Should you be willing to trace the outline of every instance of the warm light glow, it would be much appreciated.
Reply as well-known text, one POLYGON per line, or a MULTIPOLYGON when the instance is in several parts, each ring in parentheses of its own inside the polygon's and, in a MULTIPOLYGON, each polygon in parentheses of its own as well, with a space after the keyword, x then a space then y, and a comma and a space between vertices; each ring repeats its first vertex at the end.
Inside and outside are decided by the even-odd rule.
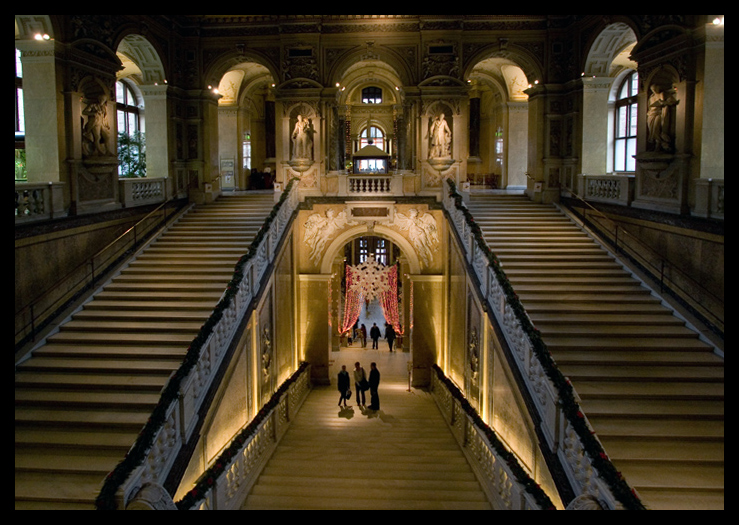
POLYGON ((713 21, 713 25, 718 26, 723 26, 724 24, 724 16, 722 16, 715 18, 713 21))
POLYGON ((44 40, 48 41, 49 39, 50 41, 50 36, 47 34, 43 34, 37 33, 39 34, 35 34, 34 38, 39 41, 44 40))

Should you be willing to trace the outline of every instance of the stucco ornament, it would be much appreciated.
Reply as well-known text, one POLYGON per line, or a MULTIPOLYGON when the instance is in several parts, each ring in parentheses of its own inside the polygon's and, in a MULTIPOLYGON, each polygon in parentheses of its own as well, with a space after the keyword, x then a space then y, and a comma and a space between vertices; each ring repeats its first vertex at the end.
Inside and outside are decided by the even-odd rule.
POLYGON ((319 264, 327 242, 338 232, 349 226, 357 225, 358 223, 348 219, 347 213, 343 211, 337 214, 335 210, 329 209, 324 217, 319 214, 311 215, 304 225, 305 227, 305 243, 311 249, 310 258, 315 264, 319 264))
POLYGON ((428 213, 422 213, 415 209, 410 209, 407 215, 400 213, 396 213, 393 225, 403 232, 407 232, 409 239, 426 266, 431 266, 434 257, 434 253, 438 252, 441 241, 438 226, 435 217, 428 213))

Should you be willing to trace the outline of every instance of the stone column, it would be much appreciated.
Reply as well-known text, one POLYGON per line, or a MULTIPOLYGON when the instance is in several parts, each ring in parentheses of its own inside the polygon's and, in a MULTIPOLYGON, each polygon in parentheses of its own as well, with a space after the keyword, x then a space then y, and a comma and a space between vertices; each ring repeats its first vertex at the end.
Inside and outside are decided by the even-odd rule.
POLYGON ((583 112, 582 116, 583 128, 582 155, 582 173, 588 175, 603 175, 608 173, 608 127, 606 123, 610 122, 609 115, 609 93, 615 79, 608 77, 589 77, 583 79, 583 112))
POLYGON ((57 81, 56 41, 18 40, 15 47, 20 50, 23 70, 23 88, 26 134, 26 151, 28 183, 49 182, 68 182, 65 168, 63 162, 66 155, 63 89, 57 81))
POLYGON ((167 96, 168 86, 164 85, 147 85, 140 88, 144 98, 146 121, 145 134, 146 138, 147 168, 147 178, 170 177, 169 146, 169 123, 168 100, 167 96))

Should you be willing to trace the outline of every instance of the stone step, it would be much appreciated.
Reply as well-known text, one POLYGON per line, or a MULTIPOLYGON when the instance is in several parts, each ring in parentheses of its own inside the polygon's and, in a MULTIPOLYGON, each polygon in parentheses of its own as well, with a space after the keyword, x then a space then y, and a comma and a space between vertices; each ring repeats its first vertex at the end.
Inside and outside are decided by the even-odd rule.
POLYGON ((48 341, 55 344, 78 344, 82 345, 89 344, 95 345, 104 344, 109 344, 113 345, 120 344, 128 346, 137 345, 155 346, 160 345, 171 346, 182 345, 185 349, 189 346, 194 337, 192 333, 170 333, 120 332, 116 333, 106 332, 98 332, 74 331, 70 329, 62 331, 49 337, 48 341))
POLYGON ((35 389, 29 390, 16 389, 15 396, 15 405, 26 407, 55 407, 89 409, 96 409, 112 407, 139 410, 153 411, 161 397, 159 392, 149 393, 95 392, 44 390, 35 389))
POLYGON ((274 205, 274 194, 258 197, 222 199, 212 205, 196 207, 127 266, 124 270, 53 335, 26 361, 16 366, 15 383, 16 509, 92 510, 105 477, 125 456, 152 413, 171 374, 180 367, 189 346, 222 297, 234 274, 236 264, 246 252, 274 205))
POLYGON ((725 455, 723 440, 719 441, 702 440, 698 441, 690 441, 683 438, 672 438, 668 437, 648 439, 642 438, 614 438, 602 438, 604 447, 608 450, 609 456, 613 461, 650 460, 701 462, 716 464, 723 464, 725 455))
POLYGON ((724 420, 724 401, 704 400, 689 400, 691 401, 658 399, 652 400, 643 400, 623 399, 616 403, 611 399, 606 400, 600 399, 588 399, 583 401, 582 405, 589 417, 602 419, 609 417, 619 418, 627 416, 637 419, 662 419, 673 420, 677 419, 698 420, 724 420))
POLYGON ((130 391, 156 393, 161 392, 171 372, 165 370, 138 372, 134 375, 119 374, 85 373, 71 371, 35 371, 32 367, 31 371, 23 371, 16 374, 15 383, 17 388, 53 389, 57 391, 70 390, 81 390, 93 392, 107 391, 124 392, 130 391))
POLYGON ((64 449, 70 451, 75 450, 85 454, 103 451, 116 454, 120 458, 126 454, 137 437, 136 433, 126 433, 122 432, 116 433, 103 430, 97 431, 84 431, 37 429, 15 428, 15 444, 16 450, 23 449, 35 453, 41 450, 59 450, 64 449))
POLYGON ((103 481, 98 474, 57 474, 45 472, 15 472, 15 510, 94 510, 94 503, 102 487, 103 481))
POLYGON ((537 312, 529 312, 530 317, 535 326, 542 331, 547 331, 562 326, 592 326, 596 327, 605 325, 610 327, 623 326, 633 327, 638 326, 660 327, 664 326, 685 327, 684 321, 670 314, 666 309, 662 314, 644 314, 614 313, 607 312, 601 313, 537 312))
POLYGON ((107 430, 105 431, 117 430, 128 432, 140 432, 151 415, 151 411, 95 410, 69 410, 42 408, 30 408, 20 407, 15 409, 15 424, 17 428, 54 428, 67 430, 74 429, 82 429, 94 431, 107 430))
POLYGON ((690 400, 695 399, 704 400, 723 401, 725 396, 725 389, 723 384, 709 383, 665 382, 595 382, 579 381, 577 387, 577 393, 583 400, 594 399, 675 399, 690 400))
POLYGON ((197 335, 202 327, 202 323, 197 321, 174 321, 162 317, 156 320, 138 321, 102 320, 98 319, 92 320, 84 320, 77 318, 67 323, 60 328, 62 332, 78 331, 91 332, 102 332, 117 333, 121 332, 130 333, 148 333, 193 334, 197 335))
POLYGON ((98 373, 103 374, 167 374, 177 369, 181 365, 182 359, 174 358, 170 360, 154 359, 125 360, 97 359, 53 358, 40 356, 17 366, 18 371, 84 374, 98 373))

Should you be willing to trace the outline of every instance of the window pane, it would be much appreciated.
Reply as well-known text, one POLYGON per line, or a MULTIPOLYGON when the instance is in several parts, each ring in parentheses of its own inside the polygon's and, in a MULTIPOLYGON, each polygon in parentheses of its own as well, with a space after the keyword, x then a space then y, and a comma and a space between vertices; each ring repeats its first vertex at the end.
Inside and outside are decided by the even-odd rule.
POLYGON ((17 88, 16 91, 17 118, 16 127, 16 131, 20 133, 25 133, 24 114, 23 88, 17 88))
POLYGON ((626 171, 632 172, 636 172, 636 161, 634 157, 637 152, 637 139, 629 139, 628 142, 626 156, 626 171))
POLYGON ((117 102, 122 104, 126 104, 125 91, 125 87, 122 82, 117 82, 116 85, 116 100, 117 102))
POLYGON ((622 107, 618 109, 618 114, 617 131, 616 135, 619 139, 627 136, 628 122, 627 116, 628 116, 627 108, 622 107))
POLYGON ((626 155, 626 142, 622 140, 616 141, 615 164, 615 171, 620 172, 626 171, 625 157, 626 155))
POLYGON ((16 78, 22 78, 23 76, 21 58, 21 54, 19 50, 15 48, 15 66, 16 78))
POLYGON ((126 118, 125 112, 121 111, 117 111, 117 115, 118 133, 128 133, 126 126, 127 123, 126 118))
POLYGON ((638 131, 638 104, 634 104, 631 106, 630 129, 629 136, 633 137, 637 136, 638 131))

